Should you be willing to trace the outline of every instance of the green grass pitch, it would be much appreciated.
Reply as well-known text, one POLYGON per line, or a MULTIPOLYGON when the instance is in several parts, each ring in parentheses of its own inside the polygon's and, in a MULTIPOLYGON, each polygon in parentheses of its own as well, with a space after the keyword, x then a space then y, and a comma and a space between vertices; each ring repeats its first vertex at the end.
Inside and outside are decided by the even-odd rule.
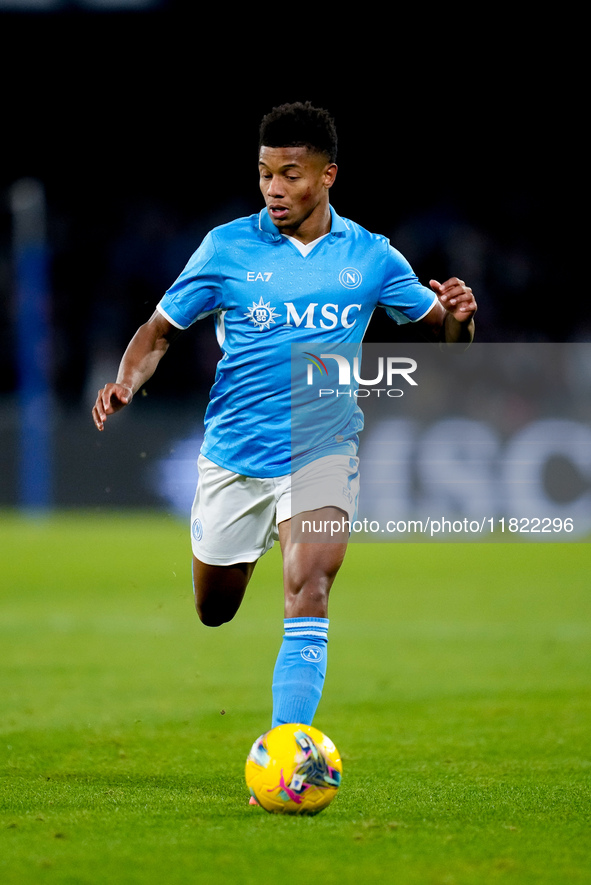
POLYGON ((243 775, 245 757, 254 739, 269 726, 271 673, 281 639, 282 613, 279 551, 273 550, 258 564, 243 607, 233 623, 214 630, 201 626, 192 608, 187 527, 165 515, 73 513, 29 523, 7 513, 0 517, 2 564, 0 611, 0 882, 5 883, 192 883, 419 883, 423 885, 585 883, 591 881, 590 839, 591 674, 591 547, 587 544, 352 544, 332 594, 328 677, 315 723, 335 741, 344 759, 343 785, 332 805, 316 818, 281 818, 249 806, 243 775))

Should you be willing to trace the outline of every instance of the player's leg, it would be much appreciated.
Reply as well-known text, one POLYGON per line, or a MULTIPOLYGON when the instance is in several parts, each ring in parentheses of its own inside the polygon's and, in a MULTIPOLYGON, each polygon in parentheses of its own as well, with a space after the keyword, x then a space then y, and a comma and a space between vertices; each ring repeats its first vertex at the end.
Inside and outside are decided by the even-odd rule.
POLYGON ((206 564, 193 555, 193 583, 195 606, 200 619, 206 626, 218 626, 231 620, 238 610, 242 602, 249 581, 257 562, 243 562, 225 566, 206 564))
POLYGON ((321 697, 326 672, 328 631, 328 601, 331 588, 344 559, 352 522, 355 518, 359 487, 358 458, 346 455, 329 455, 312 462, 293 474, 288 492, 278 500, 277 514, 283 559, 284 595, 284 634, 274 673, 273 684, 273 725, 289 722, 311 724, 321 697))
POLYGON ((279 537, 283 560, 284 598, 284 618, 328 617, 328 603, 330 590, 345 557, 349 535, 346 525, 347 514, 335 507, 327 507, 299 514, 279 524, 279 537), (341 525, 339 529, 316 533, 310 542, 311 533, 301 527, 309 524, 314 525, 341 525))
POLYGON ((332 523, 346 519, 346 514, 333 506, 310 512, 302 513, 280 524, 279 531, 284 567, 284 634, 273 676, 273 726, 288 722, 311 724, 321 698, 326 674, 328 633, 328 604, 330 589, 347 552, 348 531, 343 531, 329 539, 309 542, 298 540, 301 523, 305 520, 326 520, 332 523))
POLYGON ((231 620, 239 609, 257 561, 273 545, 275 513, 275 485, 273 481, 245 477, 221 467, 200 454, 198 462, 199 479, 191 514, 192 569, 195 604, 200 619, 208 626, 218 626, 231 620))

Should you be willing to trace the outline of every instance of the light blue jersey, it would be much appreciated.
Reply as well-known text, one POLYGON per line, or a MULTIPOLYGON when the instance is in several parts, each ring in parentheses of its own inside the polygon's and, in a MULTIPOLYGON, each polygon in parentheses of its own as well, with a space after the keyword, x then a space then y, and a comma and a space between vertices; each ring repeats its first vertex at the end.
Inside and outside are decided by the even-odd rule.
POLYGON ((373 234, 353 222, 339 217, 331 206, 332 224, 330 233, 318 241, 305 257, 274 225, 266 209, 250 217, 241 218, 211 230, 156 308, 177 328, 187 329, 194 321, 215 313, 217 336, 222 352, 205 417, 205 436, 201 452, 213 462, 239 474, 263 478, 284 475, 324 455, 335 453, 355 454, 364 416, 354 400, 338 397, 333 410, 326 410, 327 432, 315 425, 309 444, 292 454, 291 423, 291 345, 305 349, 321 342, 325 350, 361 343, 374 309, 380 305, 398 323, 421 320, 433 306, 437 297, 420 283, 405 258, 393 248, 384 236, 373 234))

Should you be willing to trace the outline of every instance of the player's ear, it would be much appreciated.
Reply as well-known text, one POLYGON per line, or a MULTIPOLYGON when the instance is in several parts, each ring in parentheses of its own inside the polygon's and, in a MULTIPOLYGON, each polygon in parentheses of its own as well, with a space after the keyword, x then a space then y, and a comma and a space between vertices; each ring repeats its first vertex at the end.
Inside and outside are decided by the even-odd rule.
POLYGON ((328 188, 332 187, 336 178, 338 168, 335 163, 331 163, 326 167, 325 172, 325 186, 328 188))

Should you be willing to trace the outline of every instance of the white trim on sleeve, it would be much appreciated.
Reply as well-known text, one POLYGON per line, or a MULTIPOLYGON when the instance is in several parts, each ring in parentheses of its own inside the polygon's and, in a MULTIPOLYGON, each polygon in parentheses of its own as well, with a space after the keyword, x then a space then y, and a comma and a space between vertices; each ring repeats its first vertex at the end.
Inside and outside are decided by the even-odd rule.
POLYGON ((421 321, 433 308, 434 307, 438 300, 437 295, 434 295, 433 301, 432 302, 428 308, 421 316, 417 318, 412 320, 413 323, 421 321))
POLYGON ((162 308, 160 304, 156 304, 156 309, 165 319, 175 327, 180 330, 186 330, 187 327, 182 326, 168 315, 164 309, 162 308))

